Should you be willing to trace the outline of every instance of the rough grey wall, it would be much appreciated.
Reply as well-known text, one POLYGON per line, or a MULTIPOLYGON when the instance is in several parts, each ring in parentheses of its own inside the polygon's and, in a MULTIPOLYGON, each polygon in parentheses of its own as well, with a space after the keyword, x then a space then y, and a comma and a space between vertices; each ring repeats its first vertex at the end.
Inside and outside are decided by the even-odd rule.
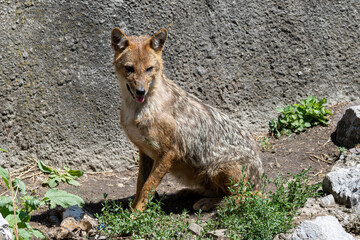
POLYGON ((129 34, 151 34, 163 27, 168 28, 170 34, 164 54, 167 69, 166 74, 188 91, 236 118, 245 126, 256 132, 266 132, 268 121, 276 116, 275 107, 290 104, 310 94, 327 98, 333 103, 359 98, 360 81, 359 46, 360 2, 356 0, 343 1, 325 0, 290 0, 218 1, 214 0, 188 1, 132 1, 128 0, 80 1, 51 0, 45 1, 30 1, 0 0, 0 62, 0 148, 8 149, 7 153, 0 153, 0 165, 7 167, 18 167, 29 162, 30 158, 41 159, 53 166, 69 165, 85 170, 122 169, 130 165, 134 149, 124 136, 119 125, 119 107, 121 103, 118 86, 112 68, 112 50, 109 43, 109 35, 112 28, 118 26, 129 34))

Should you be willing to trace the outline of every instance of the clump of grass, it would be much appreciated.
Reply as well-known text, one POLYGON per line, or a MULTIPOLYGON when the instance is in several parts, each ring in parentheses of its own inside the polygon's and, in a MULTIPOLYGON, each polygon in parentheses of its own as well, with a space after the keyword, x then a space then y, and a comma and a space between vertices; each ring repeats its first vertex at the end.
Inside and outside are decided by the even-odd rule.
MULTIPOLYGON (((228 229, 228 238, 233 239, 273 239, 275 235, 285 232, 294 227, 293 222, 293 218, 299 213, 298 209, 303 206, 308 198, 316 196, 319 184, 313 185, 309 185, 308 174, 309 168, 297 174, 289 174, 285 177, 278 175, 275 179, 271 181, 264 175, 262 189, 263 197, 259 194, 254 193, 253 188, 249 182, 245 181, 246 177, 243 173, 243 179, 236 183, 232 181, 230 188, 232 195, 224 199, 225 204, 219 207, 217 217, 205 221, 198 219, 196 223, 203 227, 203 231, 201 236, 195 236, 199 239, 205 239, 208 232, 218 229, 228 229), (270 191, 266 194, 268 183, 273 183, 276 189, 274 192, 270 191)), ((161 209, 161 202, 153 200, 147 203, 147 208, 142 212, 134 212, 130 209, 124 209, 121 204, 117 204, 113 201, 105 201, 101 216, 97 216, 102 227, 101 232, 110 238, 115 238, 121 236, 129 236, 133 238, 170 239, 192 239, 196 237, 187 231, 189 224, 189 216, 185 210, 182 214, 176 216, 172 214, 166 215, 161 209)))
POLYGON ((293 219, 298 213, 298 209, 303 206, 307 199, 315 196, 319 185, 309 185, 307 173, 310 169, 301 171, 299 174, 289 174, 285 179, 279 175, 272 181, 263 176, 263 188, 262 192, 265 193, 267 184, 273 182, 276 188, 274 192, 270 191, 264 196, 254 193, 253 188, 250 183, 243 180, 238 183, 232 183, 230 188, 234 195, 225 198, 226 204, 218 209, 217 228, 225 228, 229 230, 229 238, 234 239, 273 239, 277 234, 286 232, 293 227, 293 219))
POLYGON ((311 127, 318 125, 329 125, 330 121, 327 116, 333 114, 329 110, 324 107, 327 101, 325 97, 321 100, 318 100, 315 96, 309 95, 307 98, 300 101, 300 104, 289 105, 284 108, 277 108, 277 111, 281 113, 278 118, 273 120, 269 122, 270 131, 277 137, 279 137, 284 134, 290 135, 292 132, 296 133, 301 132, 311 127))
MULTIPOLYGON (((173 214, 166 215, 164 211, 161 210, 161 202, 153 199, 152 195, 150 195, 147 207, 143 212, 135 212, 130 209, 124 208, 121 203, 117 203, 113 201, 105 201, 102 210, 102 216, 97 215, 101 228, 101 232, 110 238, 115 238, 121 236, 127 236, 136 239, 140 238, 161 239, 187 239, 192 235, 186 231, 189 226, 188 217, 186 210, 181 214, 176 216, 173 214)), ((129 201, 129 205, 131 205, 131 201, 129 201)))

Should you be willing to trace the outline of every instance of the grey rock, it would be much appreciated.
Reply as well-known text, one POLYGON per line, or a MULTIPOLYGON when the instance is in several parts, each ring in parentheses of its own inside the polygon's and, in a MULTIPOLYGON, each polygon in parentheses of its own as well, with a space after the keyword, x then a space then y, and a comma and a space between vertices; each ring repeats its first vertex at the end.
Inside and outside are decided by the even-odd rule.
POLYGON ((303 222, 297 227, 292 236, 290 240, 347 240, 351 240, 355 239, 343 229, 336 218, 332 216, 321 216, 311 221, 307 220, 303 222))
POLYGON ((346 205, 348 207, 354 207, 360 203, 360 170, 352 168, 347 169, 341 169, 328 173, 325 177, 322 184, 324 192, 329 193, 333 195, 337 203, 346 205))
POLYGON ((354 106, 347 109, 344 115, 340 121, 338 122, 336 132, 336 140, 339 144, 348 148, 352 148, 359 144, 360 144, 360 105, 356 106, 354 106))
POLYGON ((62 218, 64 219, 70 217, 72 217, 77 221, 81 220, 84 217, 85 213, 82 208, 81 209, 78 205, 74 205, 74 206, 69 207, 65 209, 65 210, 62 214, 62 218))
POLYGON ((0 239, 3 240, 13 240, 11 231, 9 227, 9 223, 5 220, 1 214, 0 212, 0 239))
POLYGON ((360 155, 349 152, 346 152, 341 154, 339 159, 332 168, 331 171, 335 171, 343 168, 345 169, 352 168, 360 170, 360 155))

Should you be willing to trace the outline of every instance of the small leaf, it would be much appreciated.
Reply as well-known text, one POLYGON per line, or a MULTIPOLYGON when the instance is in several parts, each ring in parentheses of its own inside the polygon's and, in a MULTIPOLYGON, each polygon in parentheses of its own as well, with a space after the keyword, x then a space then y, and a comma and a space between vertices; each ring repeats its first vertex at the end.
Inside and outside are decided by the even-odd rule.
POLYGON ((67 179, 67 183, 74 186, 82 186, 80 185, 82 184, 77 181, 73 179, 69 179, 68 181, 67 179))
POLYGON ((8 181, 10 179, 9 174, 9 172, 5 169, 0 166, 0 176, 5 180, 3 181, 7 180, 8 181))
POLYGON ((0 151, 4 152, 8 152, 4 149, 0 148, 0 151))
POLYGON ((12 207, 12 199, 10 197, 6 196, 0 196, 0 210, 5 207, 7 206, 5 205, 11 205, 12 207))
MULTIPOLYGON (((15 218, 13 214, 9 214, 9 215, 5 217, 5 219, 9 224, 9 226, 13 226, 15 222, 15 218)), ((19 219, 19 215, 17 213, 16 218, 19 219)))
POLYGON ((19 230, 18 233, 20 238, 24 240, 30 240, 32 239, 32 235, 30 231, 27 229, 21 228, 17 229, 19 230))
POLYGON ((71 176, 81 177, 84 173, 83 171, 79 170, 73 170, 71 169, 67 171, 71 176))
POLYGON ((53 169, 52 169, 46 165, 40 160, 38 160, 38 167, 41 171, 45 173, 49 173, 53 172, 53 169))
POLYGON ((31 231, 35 238, 46 239, 42 232, 40 232, 40 231, 36 229, 32 229, 31 231))
POLYGON ((20 220, 20 222, 29 222, 30 220, 30 214, 24 211, 20 211, 19 218, 18 220, 20 220))
POLYGON ((307 129, 308 128, 312 126, 311 125, 309 122, 305 122, 304 125, 307 129))
POLYGON ((31 212, 35 210, 37 210, 41 203, 35 196, 26 196, 26 199, 24 196, 24 201, 25 205, 29 212, 31 212))
POLYGON ((279 107, 277 107, 276 110, 281 113, 282 112, 284 111, 283 108, 279 107))
POLYGON ((18 189, 21 194, 25 195, 26 193, 26 184, 22 181, 20 179, 16 178, 16 179, 12 181, 12 183, 13 187, 18 189))
POLYGON ((51 178, 53 179, 49 179, 48 182, 49 187, 52 188, 56 187, 58 184, 57 178, 51 178))

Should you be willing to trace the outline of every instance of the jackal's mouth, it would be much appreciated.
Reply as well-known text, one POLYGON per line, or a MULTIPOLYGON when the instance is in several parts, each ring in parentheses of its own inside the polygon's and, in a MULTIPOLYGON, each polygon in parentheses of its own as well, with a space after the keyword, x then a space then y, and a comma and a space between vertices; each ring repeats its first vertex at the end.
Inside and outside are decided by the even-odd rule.
POLYGON ((127 84, 126 83, 127 87, 127 88, 133 98, 139 103, 140 103, 144 102, 145 98, 144 94, 143 96, 138 96, 136 93, 134 96, 134 94, 131 90, 129 85, 127 84))
POLYGON ((140 103, 144 102, 145 98, 143 97, 136 96, 135 99, 136 101, 140 103))

